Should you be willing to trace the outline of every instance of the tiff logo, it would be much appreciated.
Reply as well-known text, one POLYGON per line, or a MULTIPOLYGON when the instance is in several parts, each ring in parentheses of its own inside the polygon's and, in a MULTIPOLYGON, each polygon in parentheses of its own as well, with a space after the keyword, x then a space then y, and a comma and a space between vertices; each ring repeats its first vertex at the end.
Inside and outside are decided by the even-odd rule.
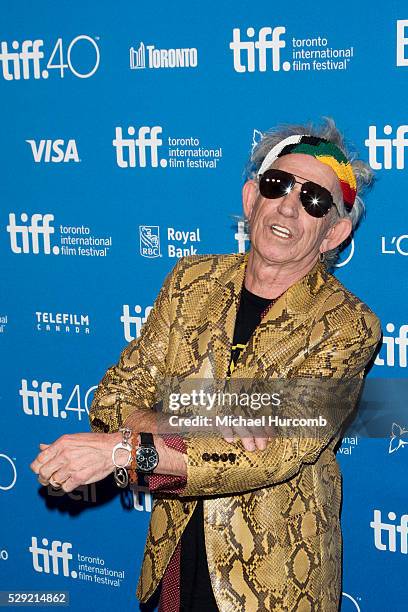
POLYGON ((31 385, 31 389, 28 388, 28 382, 26 379, 22 379, 19 394, 22 398, 22 407, 25 414, 39 416, 40 414, 43 416, 48 416, 50 405, 51 407, 53 417, 59 417, 59 402, 62 398, 62 396, 59 392, 63 386, 59 383, 53 383, 46 381, 41 383, 41 390, 37 390, 39 387, 39 382, 36 380, 32 380, 31 385), (41 401, 41 413, 40 410, 40 399, 41 401))
POLYGON ((69 551, 72 547, 72 543, 55 540, 51 542, 51 548, 45 548, 49 546, 49 539, 43 538, 41 542, 44 548, 38 547, 37 537, 31 537, 31 545, 28 550, 32 553, 33 565, 34 570, 39 573, 51 573, 55 575, 59 575, 61 566, 63 576, 68 577, 77 578, 77 572, 74 570, 70 571, 69 563, 73 557, 69 551))
MULTIPOLYGON (((382 551, 397 552, 397 533, 400 533, 399 542, 399 552, 406 555, 408 552, 408 514, 402 515, 398 526, 392 523, 382 522, 381 510, 374 510, 374 520, 370 522, 370 526, 374 531, 374 544, 377 549, 382 551), (388 533, 385 537, 385 542, 383 542, 383 537, 384 533, 388 533)), ((391 522, 396 520, 396 513, 392 512, 388 512, 388 518, 391 522)))
POLYGON ((129 305, 124 304, 123 307, 123 314, 120 318, 120 320, 123 324, 124 332, 124 336, 127 342, 129 342, 136 338, 140 336, 142 326, 146 321, 151 310, 152 310, 152 306, 145 307, 144 312, 144 316, 140 316, 143 308, 139 305, 135 305, 134 309, 136 316, 130 314, 130 309, 129 305))
POLYGON ((404 66, 408 66, 408 58, 405 54, 405 47, 408 46, 408 37, 405 36, 405 32, 408 27, 408 20, 397 20, 396 46, 396 65, 399 67, 404 66))
MULTIPOLYGON (((393 148, 395 151, 395 165, 396 169, 404 169, 405 165, 405 149, 408 145, 408 139, 404 138, 408 131, 408 125, 402 125, 396 128, 396 138, 377 138, 377 126, 371 125, 369 128, 369 135, 364 144, 368 147, 369 153, 369 164, 375 170, 379 170, 383 168, 387 170, 393 168, 393 148), (378 160, 377 153, 379 149, 382 153, 382 161, 378 160)), ((386 136, 391 136, 393 129, 391 125, 385 125, 383 131, 386 136)))
MULTIPOLYGON (((122 168, 133 167, 147 167, 147 152, 149 149, 150 155, 150 167, 158 167, 159 163, 161 167, 167 167, 167 159, 158 159, 158 149, 162 144, 162 140, 158 137, 162 132, 162 127, 158 126, 149 127, 147 126, 140 126, 137 138, 123 138, 122 127, 115 127, 116 138, 111 142, 116 149, 116 157, 117 165, 122 168)), ((126 133, 130 136, 134 136, 136 131, 134 126, 129 126, 126 133)))
MULTIPOLYGON (((42 238, 42 252, 48 256, 51 252, 51 245, 50 236, 56 231, 50 223, 55 220, 53 214, 46 214, 44 215, 36 213, 32 215, 29 222, 29 216, 25 213, 20 214, 20 219, 23 225, 17 225, 15 213, 9 213, 9 223, 5 228, 10 235, 10 244, 12 252, 18 254, 22 253, 27 254, 31 252, 34 254, 40 254, 40 235, 42 238)), ((52 246, 52 254, 58 255, 60 250, 58 246, 52 246)))
POLYGON ((14 51, 9 51, 8 43, 3 41, 0 46, 1 50, 0 55, 0 61, 2 65, 3 76, 5 80, 20 80, 22 75, 23 79, 29 79, 31 74, 30 67, 32 68, 34 79, 47 78, 48 71, 40 72, 40 60, 44 58, 44 54, 40 49, 43 47, 44 41, 39 39, 34 41, 26 40, 21 43, 21 51, 19 41, 13 41, 11 46, 14 51))
POLYGON ((249 241, 249 236, 245 230, 245 223, 243 220, 239 220, 237 224, 237 231, 234 235, 234 238, 237 240, 238 244, 238 253, 243 254, 246 252, 246 242, 249 241))
MULTIPOLYGON (((265 72, 271 67, 273 71, 279 71, 282 67, 284 71, 288 71, 292 68, 290 62, 286 61, 281 65, 281 50, 286 46, 286 42, 280 38, 286 33, 286 27, 279 26, 274 28, 268 27, 263 27, 259 30, 256 40, 241 40, 241 31, 238 27, 233 29, 233 39, 229 46, 233 53, 233 62, 235 71, 240 73, 249 72, 255 72, 256 68, 260 72, 265 72)), ((252 26, 246 29, 246 34, 249 39, 254 39, 256 32, 252 26)))
MULTIPOLYGON (((398 335, 383 336, 383 342, 381 351, 377 356, 374 363, 378 366, 382 366, 386 365, 391 367, 396 365, 395 360, 397 354, 399 367, 407 367, 408 327, 408 325, 401 325, 399 329, 398 335), (380 356, 383 351, 385 346, 385 359, 380 356), (397 345, 398 351, 396 348, 397 345)), ((395 325, 392 323, 386 323, 386 331, 390 334, 394 334, 395 330, 395 325)))
POLYGON ((73 139, 68 140, 67 144, 65 146, 65 141, 61 139, 53 140, 48 140, 42 139, 37 142, 34 140, 26 140, 27 143, 30 144, 34 160, 37 163, 43 162, 47 163, 51 162, 55 163, 75 161, 73 162, 80 162, 77 149, 76 141, 73 139))

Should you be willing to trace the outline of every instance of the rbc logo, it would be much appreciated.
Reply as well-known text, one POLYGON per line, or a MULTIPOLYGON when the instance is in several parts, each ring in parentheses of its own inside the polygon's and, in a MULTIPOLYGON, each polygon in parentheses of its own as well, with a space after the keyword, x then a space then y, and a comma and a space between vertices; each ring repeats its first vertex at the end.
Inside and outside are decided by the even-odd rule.
MULTIPOLYGON (((281 67, 284 71, 288 71, 292 68, 290 62, 286 61, 281 65, 280 51, 286 46, 286 42, 280 36, 286 33, 286 27, 279 26, 274 28, 268 27, 262 27, 259 31, 257 40, 241 41, 241 31, 238 27, 233 29, 233 39, 229 46, 233 53, 233 62, 235 71, 240 73, 249 72, 255 72, 256 68, 259 72, 264 72, 271 68, 274 71, 280 71, 281 67), (270 55, 266 52, 270 50, 270 55)), ((255 35, 255 30, 252 26, 246 29, 246 34, 249 39, 254 39, 255 35)))
MULTIPOLYGON (((162 140, 158 137, 162 132, 162 126, 156 126, 150 127, 142 125, 139 129, 137 138, 124 138, 123 135, 122 127, 116 127, 115 132, 116 138, 111 142, 116 149, 116 157, 117 165, 122 168, 135 167, 139 165, 142 169, 148 165, 147 155, 147 151, 150 150, 150 166, 154 168, 158 167, 159 165, 163 168, 167 166, 167 159, 158 159, 158 149, 162 144, 162 140)), ((127 128, 127 134, 133 137, 136 132, 134 125, 127 128)))
POLYGON ((33 567, 36 572, 58 575, 60 574, 60 569, 62 569, 62 576, 76 578, 78 573, 74 570, 70 572, 69 564, 73 557, 69 551, 72 549, 72 544, 68 542, 62 542, 57 540, 51 541, 51 548, 45 548, 49 546, 49 539, 43 538, 41 542, 44 548, 38 547, 37 537, 32 536, 32 543, 28 550, 32 553, 33 567))
POLYGON ((140 253, 143 257, 152 258, 161 257, 160 246, 160 231, 159 226, 139 226, 140 246, 140 253))
POLYGON ((146 321, 151 310, 152 310, 152 306, 147 306, 144 311, 144 316, 139 316, 142 311, 142 307, 139 305, 135 305, 134 309, 136 316, 130 314, 130 310, 129 305, 123 305, 123 314, 120 319, 123 324, 124 332, 124 336, 127 342, 129 342, 136 338, 140 336, 142 326, 146 321), (130 325, 134 325, 135 327, 134 332, 130 325))
POLYGON ((66 145, 64 140, 60 139, 54 140, 46 140, 42 139, 38 143, 34 140, 25 140, 30 145, 35 163, 45 162, 46 163, 51 162, 55 163, 72 161, 79 162, 79 158, 76 143, 74 139, 70 139, 66 145))
MULTIPOLYGON (((16 213, 9 213, 9 223, 6 228, 7 232, 10 234, 10 244, 12 252, 18 254, 22 253, 27 254, 31 252, 34 254, 40 254, 40 242, 39 237, 42 236, 42 252, 46 255, 51 254, 51 247, 50 236, 56 231, 50 223, 55 220, 53 214, 47 214, 43 215, 37 213, 32 215, 30 221, 29 225, 26 225, 29 220, 27 213, 21 213, 20 218, 24 225, 16 225, 16 213), (21 242, 17 239, 21 236, 21 242)), ((52 253, 58 255, 60 250, 58 246, 52 246, 52 253)))

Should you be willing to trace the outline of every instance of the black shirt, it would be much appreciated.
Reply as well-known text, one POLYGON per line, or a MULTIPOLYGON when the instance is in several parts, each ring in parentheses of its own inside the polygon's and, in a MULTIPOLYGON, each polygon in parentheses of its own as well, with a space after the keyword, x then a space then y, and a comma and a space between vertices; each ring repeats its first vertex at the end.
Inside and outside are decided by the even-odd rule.
MULTIPOLYGON (((219 612, 212 590, 208 568, 205 545, 203 507, 202 499, 200 499, 181 537, 180 597, 180 612, 219 612)), ((250 338, 260 321, 263 313, 273 300, 260 297, 252 293, 243 286, 235 325, 229 373, 232 372, 240 354, 250 338)))

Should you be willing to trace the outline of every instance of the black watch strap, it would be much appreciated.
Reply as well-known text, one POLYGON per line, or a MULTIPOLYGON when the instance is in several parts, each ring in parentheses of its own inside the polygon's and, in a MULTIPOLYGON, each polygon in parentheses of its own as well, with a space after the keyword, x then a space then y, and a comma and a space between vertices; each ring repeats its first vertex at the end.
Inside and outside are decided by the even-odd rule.
POLYGON ((153 434, 149 432, 140 432, 140 445, 143 446, 151 446, 155 447, 154 442, 153 434))

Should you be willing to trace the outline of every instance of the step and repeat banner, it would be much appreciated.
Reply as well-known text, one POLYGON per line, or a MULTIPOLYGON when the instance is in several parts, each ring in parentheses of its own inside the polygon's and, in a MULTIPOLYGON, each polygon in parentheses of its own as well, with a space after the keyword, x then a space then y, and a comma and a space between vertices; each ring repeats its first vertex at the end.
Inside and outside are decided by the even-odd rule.
MULTIPOLYGON (((367 198, 367 215, 334 272, 347 287, 370 305, 382 321, 384 341, 367 379, 392 386, 396 401, 407 370, 408 316, 406 311, 408 244, 406 171, 408 140, 408 5, 400 0, 377 6, 367 0, 349 5, 331 5, 324 1, 283 3, 205 2, 50 2, 8 1, 3 4, 0 28, 1 173, 0 188, 0 264, 2 271, 0 314, 1 387, 0 402, 0 590, 69 591, 72 610, 138 609, 135 592, 152 501, 146 489, 120 493, 111 480, 81 488, 69 495, 39 486, 29 467, 41 442, 49 443, 64 433, 88 430, 88 410, 97 384, 128 342, 139 335, 164 278, 180 257, 192 254, 242 252, 249 247, 243 225, 239 220, 244 165, 261 132, 279 123, 319 122, 322 116, 330 116, 376 172, 377 183, 367 198)), ((402 409, 398 418, 388 420, 379 437, 350 432, 337 452, 344 479, 343 525, 344 537, 343 612, 404 609, 408 543, 408 511, 405 448, 408 443, 408 418, 402 409)))

